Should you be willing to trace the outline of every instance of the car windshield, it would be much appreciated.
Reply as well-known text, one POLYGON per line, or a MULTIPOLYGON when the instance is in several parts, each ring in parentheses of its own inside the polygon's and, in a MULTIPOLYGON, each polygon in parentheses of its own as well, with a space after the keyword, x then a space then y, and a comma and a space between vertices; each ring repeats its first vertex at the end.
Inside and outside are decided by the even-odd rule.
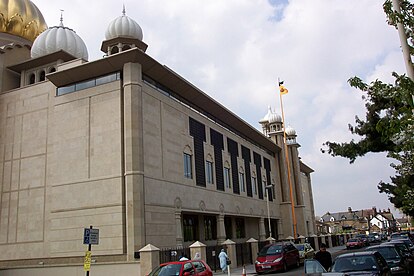
POLYGON ((398 253, 395 248, 391 247, 377 247, 379 248, 375 248, 374 250, 379 252, 386 260, 400 259, 400 257, 398 253))
POLYGON ((182 265, 180 264, 167 264, 169 265, 161 266, 160 266, 153 270, 149 275, 150 276, 172 276, 179 275, 182 265))
POLYGON ((343 272, 362 271, 376 271, 377 269, 376 263, 374 257, 372 256, 351 256, 349 257, 341 257, 337 259, 333 265, 332 270, 332 272, 340 272, 345 273, 343 272))
POLYGON ((274 255, 280 254, 282 251, 282 246, 280 245, 271 245, 273 246, 265 247, 260 251, 259 256, 274 255))

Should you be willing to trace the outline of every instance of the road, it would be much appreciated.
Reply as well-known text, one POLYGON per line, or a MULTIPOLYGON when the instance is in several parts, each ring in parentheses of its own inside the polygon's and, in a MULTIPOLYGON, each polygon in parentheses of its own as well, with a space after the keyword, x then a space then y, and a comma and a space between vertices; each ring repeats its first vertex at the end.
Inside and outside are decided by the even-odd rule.
MULTIPOLYGON (((292 276, 302 275, 304 269, 302 264, 299 268, 293 268, 289 270, 286 272, 281 272, 269 274, 264 274, 267 275, 292 276)), ((348 250, 344 249, 339 251, 333 252, 331 252, 332 258, 333 259, 337 256, 343 253, 347 252, 358 251, 356 250, 348 250)), ((329 252, 329 249, 328 250, 329 252)))

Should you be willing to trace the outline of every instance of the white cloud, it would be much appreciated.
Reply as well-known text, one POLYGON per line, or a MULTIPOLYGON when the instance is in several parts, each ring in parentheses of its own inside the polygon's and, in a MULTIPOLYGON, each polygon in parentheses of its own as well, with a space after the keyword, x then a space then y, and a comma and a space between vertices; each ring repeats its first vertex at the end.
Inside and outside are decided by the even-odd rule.
MULTIPOLYGON (((243 119, 259 129, 258 122, 266 113, 269 103, 279 111, 280 105, 277 89, 278 76, 283 80, 290 93, 283 98, 286 120, 297 130, 302 160, 315 169, 313 185, 316 214, 321 215, 324 211, 345 211, 349 205, 353 208, 387 207, 391 205, 384 196, 379 194, 375 184, 380 180, 387 180, 393 173, 383 155, 372 155, 362 158, 352 165, 342 158, 333 158, 320 152, 323 141, 348 141, 351 137, 347 129, 348 123, 354 123, 354 115, 364 116, 364 108, 360 92, 348 86, 347 79, 356 75, 370 81, 376 78, 392 81, 391 71, 404 72, 402 56, 400 52, 398 35, 394 28, 387 25, 381 1, 363 0, 292 0, 288 1, 242 0, 175 0, 145 0, 141 1, 125 0, 127 15, 136 20, 143 29, 145 43, 149 45, 147 53, 179 74, 237 114, 243 119)), ((108 22, 122 14, 121 2, 92 0, 88 1, 34 0, 50 26, 59 24, 60 9, 64 9, 64 24, 77 32, 87 44, 91 60, 103 57, 100 48, 108 22)))

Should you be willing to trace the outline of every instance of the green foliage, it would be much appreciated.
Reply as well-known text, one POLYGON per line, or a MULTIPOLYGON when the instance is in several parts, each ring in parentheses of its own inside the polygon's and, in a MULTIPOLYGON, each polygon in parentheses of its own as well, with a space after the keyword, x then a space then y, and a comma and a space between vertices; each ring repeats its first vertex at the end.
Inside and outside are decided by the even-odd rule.
MULTIPOLYGON (((414 82, 406 76, 393 73, 395 84, 387 84, 377 80, 369 84, 365 83, 358 77, 353 77, 348 81, 350 85, 362 91, 366 109, 366 115, 365 120, 355 116, 355 125, 348 126, 351 133, 360 137, 358 141, 352 140, 346 143, 340 143, 327 141, 323 146, 328 147, 321 150, 335 156, 341 156, 349 159, 352 164, 356 159, 370 152, 385 152, 389 158, 398 162, 389 164, 395 169, 396 175, 390 178, 390 183, 381 181, 378 185, 379 191, 388 195, 390 201, 407 215, 414 216, 414 122, 413 118, 414 106, 413 102, 414 82)), ((387 0, 384 4, 384 10, 388 17, 389 24, 395 26, 398 21, 403 24, 407 32, 409 44, 413 45, 414 39, 413 31, 414 21, 413 13, 414 5, 408 1, 401 0, 401 14, 393 12, 391 0, 387 0)), ((412 53, 414 53, 414 48, 410 46, 412 53)))

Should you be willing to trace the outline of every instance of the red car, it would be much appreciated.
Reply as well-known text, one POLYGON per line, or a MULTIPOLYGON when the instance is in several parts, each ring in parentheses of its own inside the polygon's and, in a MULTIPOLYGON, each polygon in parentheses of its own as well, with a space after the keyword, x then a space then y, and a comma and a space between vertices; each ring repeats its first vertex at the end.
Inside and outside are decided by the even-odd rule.
POLYGON ((280 270, 285 271, 291 266, 300 267, 300 259, 299 252, 292 242, 277 242, 279 243, 270 244, 263 247, 259 253, 255 263, 255 268, 257 273, 260 274, 267 272, 280 270))
POLYGON ((165 263, 161 264, 152 271, 148 276, 169 276, 173 275, 182 276, 192 275, 203 276, 212 276, 213 273, 210 267, 204 261, 200 260, 188 260, 184 261, 178 261, 165 263))
POLYGON ((353 238, 349 239, 346 243, 346 248, 348 249, 357 248, 361 248, 365 245, 363 241, 361 239, 357 238, 353 238))

